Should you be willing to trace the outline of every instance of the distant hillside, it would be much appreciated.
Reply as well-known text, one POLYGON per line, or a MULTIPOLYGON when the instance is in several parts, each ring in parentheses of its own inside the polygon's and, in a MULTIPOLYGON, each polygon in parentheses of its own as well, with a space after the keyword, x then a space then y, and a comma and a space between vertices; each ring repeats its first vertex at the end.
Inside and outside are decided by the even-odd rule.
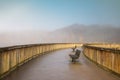
POLYGON ((76 24, 74 24, 69 26, 68 26, 61 29, 57 29, 57 30, 51 32, 45 31, 36 30, 15 32, 6 32, 2 33, 1 31, 0 35, 1 39, 0 40, 0 47, 10 46, 15 45, 34 44, 41 43, 64 43, 69 42, 67 43, 74 42, 103 42, 116 43, 120 43, 120 36, 119 38, 120 31, 120 27, 105 26, 95 25, 88 26, 76 24))
POLYGON ((73 24, 73 25, 60 29, 54 31, 48 34, 50 36, 46 36, 45 40, 48 40, 45 42, 101 42, 116 43, 120 43, 120 36, 119 38, 120 31, 120 27, 115 27, 107 25, 101 26, 103 25, 92 25, 88 26, 76 24, 73 24))

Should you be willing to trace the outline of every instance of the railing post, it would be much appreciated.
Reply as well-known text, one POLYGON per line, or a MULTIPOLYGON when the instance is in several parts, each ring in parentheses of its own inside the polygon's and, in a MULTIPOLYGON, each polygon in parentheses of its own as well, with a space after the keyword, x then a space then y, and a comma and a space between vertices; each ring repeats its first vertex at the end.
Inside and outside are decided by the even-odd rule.
POLYGON ((2 73, 2 52, 0 52, 0 77, 2 73))
POLYGON ((12 51, 10 51, 9 56, 9 67, 11 70, 12 66, 12 51))

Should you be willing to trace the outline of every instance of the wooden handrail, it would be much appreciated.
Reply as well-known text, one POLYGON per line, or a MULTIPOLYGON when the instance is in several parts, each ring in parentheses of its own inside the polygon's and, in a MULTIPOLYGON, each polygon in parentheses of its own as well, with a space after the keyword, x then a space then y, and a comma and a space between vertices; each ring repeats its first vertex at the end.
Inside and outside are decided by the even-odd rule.
POLYGON ((120 45, 117 45, 118 48, 114 47, 105 47, 105 46, 105 44, 103 45, 104 44, 97 44, 98 45, 90 44, 85 44, 87 45, 83 45, 83 52, 85 56, 94 62, 99 65, 103 68, 108 70, 120 76, 120 45), (104 46, 104 47, 101 46, 104 45, 103 46, 104 46))
POLYGON ((11 72, 11 71, 15 69, 19 66, 38 56, 47 53, 45 52, 49 52, 55 50, 61 49, 74 47, 76 44, 76 46, 80 46, 83 44, 77 43, 53 43, 47 44, 47 43, 45 44, 37 44, 23 45, 15 46, 0 48, 0 78, 2 78, 11 72))

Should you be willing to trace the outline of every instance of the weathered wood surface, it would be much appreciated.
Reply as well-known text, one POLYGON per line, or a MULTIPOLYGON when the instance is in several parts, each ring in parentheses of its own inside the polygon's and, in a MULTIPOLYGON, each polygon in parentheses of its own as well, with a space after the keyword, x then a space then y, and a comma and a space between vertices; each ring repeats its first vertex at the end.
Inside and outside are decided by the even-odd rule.
POLYGON ((15 69, 16 67, 21 65, 30 60, 33 58, 34 58, 39 55, 44 54, 46 53, 44 52, 47 52, 59 49, 68 48, 74 47, 75 45, 77 46, 81 46, 81 44, 75 43, 77 44, 71 43, 54 43, 52 44, 40 44, 28 45, 16 46, 10 47, 0 48, 0 78, 1 78, 7 74, 11 71, 15 69))
POLYGON ((106 68, 116 74, 120 75, 120 45, 112 45, 112 47, 108 47, 108 43, 107 45, 106 48, 104 43, 103 48, 101 44, 100 45, 98 44, 94 46, 94 45, 91 44, 89 45, 90 44, 84 45, 83 48, 84 50, 83 51, 86 57, 87 57, 94 62, 100 65, 104 68, 106 68))
POLYGON ((76 63, 72 63, 70 58, 69 55, 70 54, 74 54, 71 49, 65 49, 56 51, 51 52, 47 52, 50 53, 42 56, 39 56, 26 64, 25 64, 17 69, 18 70, 15 70, 9 75, 3 79, 1 80, 120 80, 120 78, 116 76, 109 72, 102 69, 95 64, 90 61, 84 57, 84 56, 81 52, 81 55, 77 62, 76 63))

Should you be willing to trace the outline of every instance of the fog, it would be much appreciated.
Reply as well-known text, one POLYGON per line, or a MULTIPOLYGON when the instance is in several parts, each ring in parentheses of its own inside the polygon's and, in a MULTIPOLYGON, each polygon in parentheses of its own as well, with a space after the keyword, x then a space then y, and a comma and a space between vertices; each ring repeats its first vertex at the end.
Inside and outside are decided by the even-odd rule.
POLYGON ((117 27, 109 25, 86 25, 74 24, 63 28, 52 31, 48 31, 34 30, 15 31, 4 32, 0 33, 0 38, 1 36, 0 43, 0 47, 3 47, 17 45, 32 44, 49 43, 75 43, 75 42, 79 43, 96 42, 113 43, 120 43, 120 36, 119 38, 120 31, 120 27, 117 27))
POLYGON ((5 32, 0 33, 0 38, 1 36, 0 43, 0 47, 12 46, 17 45, 33 44, 43 43, 41 42, 43 42, 42 39, 44 38, 42 38, 47 32, 47 31, 33 30, 25 30, 23 31, 19 31, 15 32, 17 31, 5 32))
POLYGON ((50 34, 48 42, 52 42, 50 41, 57 42, 78 42, 76 43, 80 42, 83 43, 94 42, 98 42, 102 43, 100 42, 104 43, 102 42, 107 43, 119 43, 120 41, 119 35, 120 31, 120 27, 118 25, 117 27, 109 25, 86 25, 75 24, 68 26, 64 28, 56 30, 50 33, 51 35, 50 34))

